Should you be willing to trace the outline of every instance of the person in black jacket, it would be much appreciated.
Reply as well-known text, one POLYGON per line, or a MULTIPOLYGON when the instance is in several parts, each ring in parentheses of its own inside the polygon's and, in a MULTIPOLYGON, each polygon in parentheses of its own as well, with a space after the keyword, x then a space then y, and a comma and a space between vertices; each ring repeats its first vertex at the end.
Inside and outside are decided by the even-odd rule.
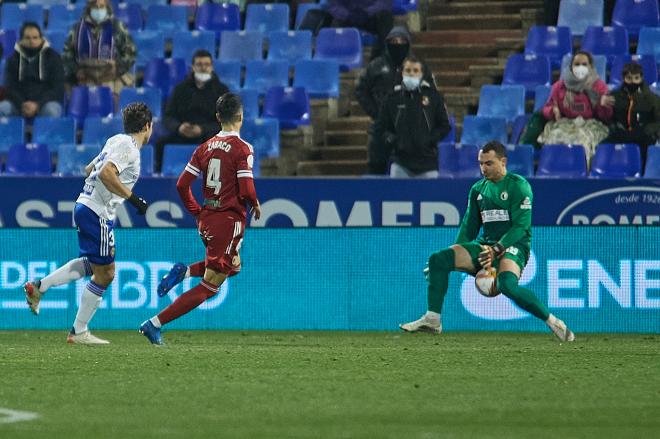
MULTIPOLYGON (((387 36, 385 53, 381 56, 372 60, 359 78, 355 92, 357 100, 362 108, 370 117, 374 121, 369 128, 370 137, 368 147, 368 173, 373 174, 385 174, 387 170, 387 156, 383 154, 385 147, 373 134, 376 119, 382 104, 388 94, 393 90, 394 86, 401 83, 403 61, 411 52, 411 36, 404 27, 398 26, 393 28, 387 36)), ((435 89, 435 84, 432 74, 423 63, 423 79, 435 89)))
POLYGON ((15 46, 13 55, 7 60, 5 75, 6 99, 0 102, 0 116, 20 115, 24 117, 31 118, 38 115, 42 116, 57 117, 62 116, 62 105, 64 94, 64 73, 62 61, 59 54, 49 46, 48 42, 43 38, 39 24, 32 22, 25 22, 20 31, 20 40, 15 46))
POLYGON ((192 72, 180 83, 176 85, 167 103, 164 118, 164 125, 170 134, 160 138, 156 143, 156 154, 155 161, 156 169, 160 169, 164 145, 169 144, 201 144, 217 133, 217 122, 215 116, 215 103, 218 98, 229 91, 228 87, 222 83, 214 72, 211 54, 205 50, 198 50, 193 54, 192 63, 192 72))
POLYGON ((433 178, 438 177, 438 156, 437 143, 449 133, 450 127, 443 97, 433 85, 424 80, 422 63, 413 56, 409 56, 404 60, 403 69, 402 84, 395 86, 393 92, 387 96, 381 108, 376 124, 374 136, 385 145, 384 155, 391 158, 390 176, 396 178, 433 178))

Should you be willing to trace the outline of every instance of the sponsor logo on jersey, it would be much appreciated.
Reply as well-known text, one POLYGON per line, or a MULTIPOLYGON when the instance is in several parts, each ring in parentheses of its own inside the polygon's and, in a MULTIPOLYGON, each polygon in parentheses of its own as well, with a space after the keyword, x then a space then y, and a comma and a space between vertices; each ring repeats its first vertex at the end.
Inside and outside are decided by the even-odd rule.
POLYGON ((520 209, 528 210, 532 208, 532 204, 530 199, 529 197, 525 197, 522 202, 520 206, 520 209))
POLYGON ((496 222, 500 222, 509 221, 509 212, 505 210, 497 209, 490 210, 485 210, 481 212, 482 223, 496 222))

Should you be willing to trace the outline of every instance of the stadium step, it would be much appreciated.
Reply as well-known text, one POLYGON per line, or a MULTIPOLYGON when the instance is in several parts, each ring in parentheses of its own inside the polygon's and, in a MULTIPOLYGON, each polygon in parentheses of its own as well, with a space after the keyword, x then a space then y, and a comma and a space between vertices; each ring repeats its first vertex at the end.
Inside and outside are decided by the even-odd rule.
POLYGON ((439 83, 450 86, 469 86, 471 81, 469 68, 465 70, 445 71, 434 72, 436 83, 439 83))
POLYGON ((515 0, 511 1, 487 1, 489 2, 458 1, 449 3, 439 2, 432 2, 429 9, 429 15, 459 15, 468 14, 472 15, 479 14, 517 14, 521 9, 540 8, 544 7, 542 1, 515 0))
POLYGON ((366 131, 371 123, 371 119, 367 116, 354 116, 352 117, 344 117, 333 119, 328 120, 327 129, 332 131, 337 130, 348 130, 352 131, 357 130, 364 130, 366 131))
POLYGON ((326 145, 332 146, 337 145, 366 145, 368 136, 366 130, 327 130, 325 133, 326 141, 326 145))
POLYGON ((367 161, 366 160, 339 160, 317 161, 302 161, 298 163, 297 171, 297 175, 301 176, 322 175, 347 176, 352 176, 365 174, 367 170, 367 161))
POLYGON ((324 161, 335 160, 367 160, 367 149, 366 145, 359 145, 357 146, 323 146, 316 148, 312 148, 310 152, 310 156, 324 161))
POLYGON ((522 20, 520 14, 480 14, 478 15, 453 15, 431 16, 427 18, 427 28, 430 30, 469 29, 520 29, 522 25, 522 20))
POLYGON ((413 49, 416 55, 423 59, 438 58, 455 58, 464 57, 467 52, 478 58, 491 57, 497 57, 498 51, 495 41, 490 41, 492 42, 475 44, 471 43, 447 43, 443 42, 430 45, 423 44, 419 45, 414 45, 413 49))
POLYGON ((498 59, 494 57, 483 57, 481 58, 430 58, 425 60, 430 69, 435 73, 446 71, 468 71, 470 66, 475 65, 492 65, 498 63, 498 59))
POLYGON ((511 38, 515 37, 522 38, 522 33, 520 29, 498 29, 485 31, 481 30, 469 29, 471 30, 438 30, 415 33, 413 37, 414 44, 431 45, 442 43, 447 44, 451 43, 474 44, 482 44, 491 43, 498 38, 511 38))

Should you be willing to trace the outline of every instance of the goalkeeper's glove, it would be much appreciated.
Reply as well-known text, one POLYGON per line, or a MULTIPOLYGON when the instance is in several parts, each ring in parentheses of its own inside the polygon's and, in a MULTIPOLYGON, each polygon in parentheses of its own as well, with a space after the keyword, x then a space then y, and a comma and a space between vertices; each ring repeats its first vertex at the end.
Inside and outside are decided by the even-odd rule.
POLYGON ((482 267, 487 269, 490 268, 493 262, 496 258, 500 258, 503 254, 506 249, 498 242, 491 246, 486 245, 482 245, 482 252, 479 253, 478 260, 482 267))
POLYGON ((131 193, 131 195, 128 199, 128 203, 129 201, 136 209, 138 214, 143 216, 146 212, 148 207, 148 203, 142 198, 138 196, 134 193, 131 193))

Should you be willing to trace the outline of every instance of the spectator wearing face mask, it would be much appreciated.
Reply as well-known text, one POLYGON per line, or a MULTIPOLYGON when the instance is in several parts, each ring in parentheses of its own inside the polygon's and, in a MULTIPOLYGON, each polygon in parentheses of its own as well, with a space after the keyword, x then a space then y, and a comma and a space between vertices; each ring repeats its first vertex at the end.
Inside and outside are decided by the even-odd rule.
POLYGON ((167 103, 164 118, 164 124, 169 134, 158 139, 156 143, 156 169, 160 169, 164 144, 200 144, 207 140, 217 133, 218 129, 215 113, 216 100, 222 95, 229 92, 228 86, 221 82, 213 70, 213 62, 211 54, 205 50, 197 50, 192 56, 192 71, 183 81, 176 85, 167 103))
POLYGON ((609 136, 601 143, 632 143, 640 146, 643 165, 645 161, 648 146, 656 143, 660 138, 660 98, 651 91, 644 80, 642 65, 632 62, 625 65, 622 71, 623 84, 611 94, 615 100, 613 118, 609 127, 609 136))
MULTIPOLYGON (((397 26, 392 29, 387 37, 385 51, 383 55, 371 61, 361 75, 358 80, 355 92, 356 98, 362 108, 373 121, 377 119, 380 108, 386 97, 402 79, 402 69, 403 61, 411 52, 411 36, 405 28, 397 26)), ((368 173, 373 174, 385 174, 387 170, 387 161, 388 157, 383 155, 385 148, 379 139, 373 135, 374 123, 369 128, 370 137, 368 147, 368 173)), ((433 76, 427 66, 422 62, 423 79, 435 89, 435 82, 433 76)))
POLYGON ((109 86, 117 96, 123 87, 130 86, 134 83, 134 76, 130 71, 136 60, 136 47, 123 23, 113 16, 110 0, 88 0, 81 19, 69 32, 62 55, 66 77, 69 83, 78 85, 101 86, 109 86))
POLYGON ((583 145, 588 159, 592 156, 596 145, 602 141, 608 134, 607 123, 612 119, 614 98, 608 95, 608 88, 604 81, 599 78, 593 66, 593 58, 589 52, 579 51, 573 55, 570 66, 562 72, 561 79, 553 84, 549 98, 542 110, 543 117, 548 121, 538 139, 543 144, 578 144, 583 145))
POLYGON ((423 79, 423 64, 413 56, 407 56, 403 63, 402 83, 394 87, 394 91, 387 96, 381 108, 377 121, 374 135, 384 146, 383 155, 391 160, 390 176, 396 178, 438 178, 438 156, 437 143, 449 133, 450 127, 443 97, 432 84, 423 79))
POLYGON ((27 118, 31 118, 35 116, 59 117, 62 113, 62 103, 64 95, 64 77, 62 61, 59 54, 50 47, 48 43, 43 37, 39 25, 33 22, 25 22, 20 31, 20 41, 16 43, 14 53, 7 61, 5 76, 6 94, 6 100, 0 101, 0 116, 20 115, 27 118))

